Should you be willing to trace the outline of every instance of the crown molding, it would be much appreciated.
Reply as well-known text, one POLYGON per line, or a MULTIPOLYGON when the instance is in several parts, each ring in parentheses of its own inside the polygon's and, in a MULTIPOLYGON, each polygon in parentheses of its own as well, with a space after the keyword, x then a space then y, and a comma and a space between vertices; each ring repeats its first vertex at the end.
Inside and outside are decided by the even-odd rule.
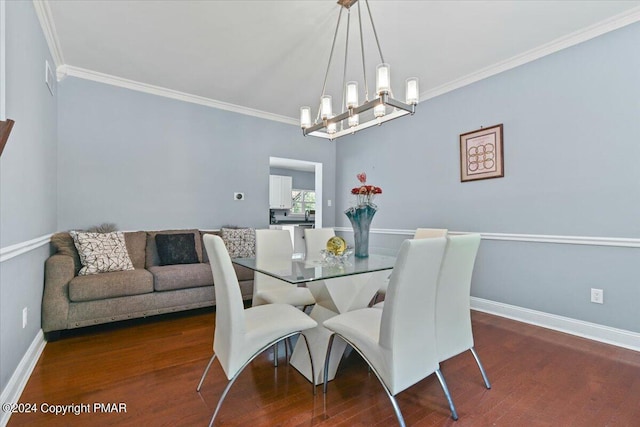
MULTIPOLYGON (((228 103, 131 80, 65 64, 64 59, 49 5, 49 0, 32 0, 51 54, 57 70, 57 77, 59 81, 63 79, 68 75, 143 92, 247 115, 292 125, 299 126, 298 119, 228 103)), ((455 80, 421 93, 420 100, 424 101, 463 87, 575 45, 631 24, 640 21, 640 7, 636 7, 586 28, 557 39, 542 46, 500 62, 455 80)))
POLYGON ((570 47, 631 24, 640 21, 640 7, 636 7, 593 25, 552 41, 546 44, 492 65, 478 71, 424 92, 420 96, 420 101, 424 101, 447 93, 503 72, 517 67, 570 47))
POLYGON ((58 80, 62 80, 67 76, 72 76, 141 92, 206 106, 264 119, 299 126, 298 120, 288 117, 242 106, 182 92, 158 86, 148 84, 127 79, 82 68, 67 65, 63 65, 57 68, 57 74, 58 80))
POLYGON ((50 53, 53 59, 56 68, 57 68, 65 63, 54 22, 48 0, 33 0, 34 8, 44 34, 45 39, 49 48, 50 53))

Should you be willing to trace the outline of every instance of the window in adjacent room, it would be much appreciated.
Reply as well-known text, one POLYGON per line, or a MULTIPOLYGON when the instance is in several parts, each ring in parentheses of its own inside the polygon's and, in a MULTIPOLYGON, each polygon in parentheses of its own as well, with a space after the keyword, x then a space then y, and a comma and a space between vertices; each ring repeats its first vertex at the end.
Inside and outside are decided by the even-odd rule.
POLYGON ((315 191, 310 190, 292 189, 292 204, 291 213, 304 215, 305 211, 310 210, 315 210, 315 191))

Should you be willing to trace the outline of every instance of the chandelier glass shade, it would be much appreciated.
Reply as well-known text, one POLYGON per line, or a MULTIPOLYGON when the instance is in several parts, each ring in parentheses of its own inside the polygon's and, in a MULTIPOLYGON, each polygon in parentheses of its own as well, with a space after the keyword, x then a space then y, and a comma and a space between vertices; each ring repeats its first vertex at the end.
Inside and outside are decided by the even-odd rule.
POLYGON ((375 94, 370 100, 365 65, 365 57, 361 9, 359 2, 357 9, 357 19, 360 38, 360 45, 362 65, 362 84, 359 88, 359 81, 344 81, 347 74, 347 65, 349 42, 349 32, 351 17, 351 8, 359 0, 337 0, 340 8, 329 60, 326 71, 317 114, 314 121, 311 107, 307 106, 300 107, 300 123, 304 136, 310 135, 325 138, 332 140, 403 116, 415 113, 415 107, 419 101, 419 86, 418 79, 414 77, 408 78, 406 82, 405 103, 394 99, 391 87, 391 68, 389 64, 385 63, 369 6, 368 0, 363 0, 370 19, 381 63, 375 69, 375 94), (347 10, 347 27, 345 40, 345 55, 342 88, 342 100, 339 114, 333 111, 333 98, 325 92, 341 21, 342 13, 347 10), (364 91, 364 101, 359 103, 360 90, 364 91))

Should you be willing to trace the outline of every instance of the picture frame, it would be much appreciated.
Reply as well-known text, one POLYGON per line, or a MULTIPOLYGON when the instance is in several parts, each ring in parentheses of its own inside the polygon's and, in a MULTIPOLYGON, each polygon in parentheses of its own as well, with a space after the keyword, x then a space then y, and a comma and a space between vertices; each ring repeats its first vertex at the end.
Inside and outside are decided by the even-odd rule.
POLYGON ((461 182, 464 182, 487 179, 504 177, 503 136, 503 124, 499 124, 493 126, 472 131, 460 135, 460 158, 461 182))

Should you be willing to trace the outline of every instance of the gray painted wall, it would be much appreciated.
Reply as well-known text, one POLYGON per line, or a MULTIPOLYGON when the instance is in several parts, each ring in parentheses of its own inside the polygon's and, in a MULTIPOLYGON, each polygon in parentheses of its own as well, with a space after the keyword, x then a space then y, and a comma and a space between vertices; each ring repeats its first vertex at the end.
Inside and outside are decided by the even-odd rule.
MULTIPOLYGON (((17 122, 0 162, 0 244, 3 248, 63 229, 80 228, 107 221, 117 223, 121 229, 143 229, 193 227, 212 228, 231 223, 261 227, 267 224, 269 156, 287 157, 324 163, 324 199, 336 200, 337 208, 324 206, 324 225, 349 226, 342 212, 349 205, 349 189, 357 184, 355 173, 367 171, 370 183, 383 187, 384 194, 375 201, 381 206, 373 227, 411 229, 424 225, 463 231, 629 237, 640 237, 639 213, 640 103, 640 24, 633 25, 421 104, 416 115, 332 143, 300 136, 299 128, 68 77, 58 86, 57 98, 51 97, 43 80, 45 59, 51 59, 31 2, 7 2, 7 116, 17 122), (460 184, 458 134, 498 123, 505 123, 505 178, 460 184), (242 203, 231 200, 234 191, 244 191, 248 199, 242 203)), ((475 296, 639 332, 640 320, 635 304, 640 300, 640 250, 536 243, 482 241, 472 291, 475 296), (605 305, 588 303, 589 287, 605 289, 605 305)), ((45 246, 0 263, 0 386, 2 390, 39 330, 43 267, 50 248, 45 246), (29 326, 21 329, 21 307, 29 307, 29 326)), ((397 249, 402 236, 372 235, 372 245, 397 249)))
POLYGON ((292 188, 302 190, 315 190, 315 173, 311 172, 307 172, 288 169, 275 168, 271 167, 270 170, 270 174, 274 175, 291 176, 292 178, 292 188))
MULTIPOLYGON (((56 98, 50 95, 44 80, 46 58, 53 64, 32 3, 8 1, 6 7, 6 116, 17 121, 0 159, 0 247, 5 248, 12 245, 40 237, 56 231, 56 156, 57 110, 56 98)), ((0 389, 4 390, 15 369, 40 329, 40 319, 44 262, 49 253, 49 248, 45 246, 0 263, 0 389), (22 308, 27 306, 29 314, 27 328, 22 328, 22 308)))
MULTIPOLYGON (((640 65, 640 24, 636 23, 420 104, 414 117, 403 118, 357 134, 347 143, 337 142, 336 225, 351 227, 342 212, 350 205, 349 190, 357 184, 356 173, 366 170, 370 183, 383 188, 373 228, 406 229, 437 227, 456 231, 639 238, 640 234, 640 65), (459 134, 500 123, 504 123, 505 178, 460 183, 459 134)), ((536 243, 482 241, 472 288, 474 296, 619 328, 640 332, 640 312, 636 307, 640 299, 640 249, 593 247, 536 243), (591 286, 604 289, 605 305, 596 305, 589 302, 591 286)), ((401 239, 379 235, 372 237, 372 245, 397 245, 401 239)))
MULTIPOLYGON (((257 227, 268 227, 269 156, 275 156, 324 163, 324 198, 333 200, 335 185, 335 145, 301 136, 298 127, 124 89, 76 78, 68 78, 59 84, 60 103, 58 170, 58 185, 59 229, 81 228, 104 222, 114 222, 121 230, 198 227, 207 229, 229 224, 257 227), (233 198, 233 192, 244 192, 246 200, 237 202, 233 198)), ((333 225, 335 216, 334 207, 327 207, 323 213, 324 224, 333 225)))

